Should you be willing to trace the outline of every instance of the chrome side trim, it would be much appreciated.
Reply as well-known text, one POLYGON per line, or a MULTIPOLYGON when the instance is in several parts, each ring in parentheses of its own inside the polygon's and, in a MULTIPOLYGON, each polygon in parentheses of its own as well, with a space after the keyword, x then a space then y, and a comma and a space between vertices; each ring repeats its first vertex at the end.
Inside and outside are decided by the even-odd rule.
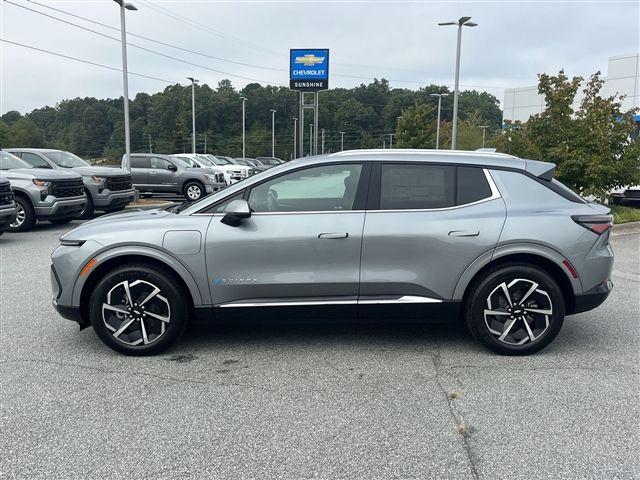
POLYGON ((224 308, 247 307, 294 306, 303 306, 326 305, 352 305, 357 304, 357 300, 336 300, 332 301, 297 301, 275 302, 264 302, 242 303, 230 303, 220 304, 219 307, 224 308))
POLYGON ((377 299, 359 300, 357 304, 396 304, 419 303, 442 303, 442 300, 428 297, 418 296, 402 296, 395 299, 377 299))
POLYGON ((380 299, 358 300, 329 300, 325 301, 321 300, 313 301, 295 301, 273 302, 253 302, 249 303, 235 302, 220 304, 219 307, 224 308, 253 307, 268 307, 291 306, 306 306, 329 305, 344 305, 367 304, 397 304, 420 303, 442 303, 442 300, 428 297, 414 296, 403 296, 393 299, 380 299))

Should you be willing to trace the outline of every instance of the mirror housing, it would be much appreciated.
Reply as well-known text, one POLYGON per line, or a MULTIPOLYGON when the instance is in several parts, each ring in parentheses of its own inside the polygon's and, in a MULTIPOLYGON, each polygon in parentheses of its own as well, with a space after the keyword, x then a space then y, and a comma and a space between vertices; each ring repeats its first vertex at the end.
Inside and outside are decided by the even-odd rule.
POLYGON ((170 163, 167 167, 168 170, 174 172, 178 171, 177 170, 177 167, 173 164, 170 163))
POLYGON ((247 201, 243 199, 237 199, 239 200, 234 200, 227 205, 224 210, 224 216, 221 220, 221 223, 231 226, 236 227, 240 225, 242 220, 251 216, 251 211, 249 205, 247 201))

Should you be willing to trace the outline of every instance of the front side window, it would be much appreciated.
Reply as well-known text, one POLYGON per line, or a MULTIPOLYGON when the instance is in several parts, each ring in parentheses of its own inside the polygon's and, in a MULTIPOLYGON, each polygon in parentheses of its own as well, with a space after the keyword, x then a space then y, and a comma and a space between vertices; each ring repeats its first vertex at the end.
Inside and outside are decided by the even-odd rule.
POLYGON ((151 157, 151 168, 156 169, 163 170, 167 170, 171 162, 163 158, 157 157, 151 157))
POLYGON ((22 152, 21 158, 33 167, 38 168, 43 168, 50 169, 52 168, 48 163, 38 155, 32 153, 26 152, 22 152))
POLYGON ((249 204, 253 212, 292 212, 352 210, 363 165, 357 164, 340 165, 327 165, 308 168, 283 175, 252 188, 249 197, 249 204))
POLYGON ((455 167, 444 165, 403 164, 383 164, 381 172, 380 208, 384 210, 405 209, 430 209, 451 207, 455 205, 455 167))

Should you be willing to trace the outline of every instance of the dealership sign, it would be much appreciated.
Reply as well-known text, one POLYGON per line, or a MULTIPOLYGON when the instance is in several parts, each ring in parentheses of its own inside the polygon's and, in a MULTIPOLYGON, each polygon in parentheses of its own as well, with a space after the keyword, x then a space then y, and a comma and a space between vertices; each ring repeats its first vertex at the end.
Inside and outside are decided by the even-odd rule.
POLYGON ((316 91, 328 89, 329 61, 329 49, 290 49, 290 88, 294 90, 307 91, 316 91))

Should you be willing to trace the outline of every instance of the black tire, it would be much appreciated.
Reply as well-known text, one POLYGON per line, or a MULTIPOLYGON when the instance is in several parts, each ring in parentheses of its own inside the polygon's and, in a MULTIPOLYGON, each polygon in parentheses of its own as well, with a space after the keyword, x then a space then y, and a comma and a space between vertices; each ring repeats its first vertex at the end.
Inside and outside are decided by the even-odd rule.
POLYGON ((503 264, 489 271, 471 286, 463 307, 466 326, 473 336, 494 352, 505 355, 525 355, 537 352, 548 345, 558 334, 563 324, 565 313, 565 301, 560 287, 550 275, 538 267, 528 264, 503 264), (531 290, 523 305, 519 306, 519 300, 531 290), (503 287, 506 287, 513 306, 510 306, 503 287), (486 311, 498 312, 497 315, 485 315, 486 311), (533 290, 534 282, 539 285, 533 290), (532 308, 538 312, 530 312, 532 308))
POLYGON ((180 283, 174 274, 164 269, 143 264, 129 264, 117 268, 105 274, 93 290, 89 302, 90 321, 99 338, 112 349, 126 355, 135 356, 154 355, 166 349, 180 337, 186 328, 189 310, 186 300, 186 294, 180 287, 180 283), (135 309, 129 310, 125 287, 119 285, 127 281, 135 309), (103 319, 103 304, 114 305, 130 313, 115 312, 108 308, 104 310, 106 315, 103 319), (157 287, 159 291, 146 305, 136 306, 155 290, 151 287, 157 287), (151 316, 152 312, 170 320, 161 321, 151 316), (116 339, 115 333, 128 323, 129 325, 116 339), (142 320, 132 320, 132 316, 139 315, 142 320), (130 345, 137 342, 141 343, 137 345, 130 345), (109 291, 112 295, 109 299, 109 291))
POLYGON ((183 187, 183 194, 188 202, 192 202, 196 201, 202 198, 205 194, 205 190, 204 185, 197 181, 190 181, 183 187), (196 191, 200 193, 196 197, 195 194, 196 191))
POLYGON ((93 200, 89 192, 85 190, 86 199, 86 203, 84 208, 80 214, 77 218, 82 219, 89 219, 93 218, 94 213, 95 209, 93 200))
POLYGON ((125 206, 122 206, 122 207, 107 209, 105 211, 107 214, 119 212, 125 209, 125 206))
POLYGON ((24 232, 30 230, 35 225, 37 218, 34 210, 29 200, 22 196, 16 196, 15 199, 16 206, 18 210, 18 217, 9 227, 9 232, 24 232))
POLYGON ((53 224, 59 225, 66 224, 70 222, 75 218, 73 217, 69 217, 67 218, 63 218, 51 220, 49 221, 53 224))

